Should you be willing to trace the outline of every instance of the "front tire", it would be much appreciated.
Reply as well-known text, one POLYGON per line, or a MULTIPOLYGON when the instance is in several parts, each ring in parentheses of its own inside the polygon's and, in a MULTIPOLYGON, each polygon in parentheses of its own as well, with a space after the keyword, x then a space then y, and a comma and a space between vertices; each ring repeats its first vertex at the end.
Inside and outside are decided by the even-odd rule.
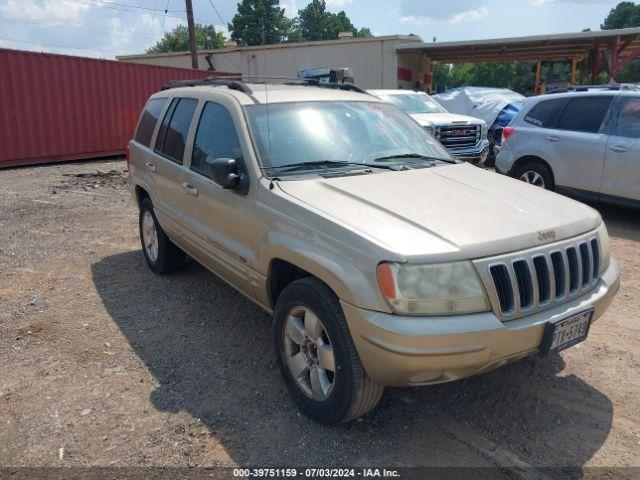
POLYGON ((298 280, 288 285, 278 298, 274 315, 274 334, 279 366, 288 390, 296 403, 303 412, 321 422, 331 424, 347 422, 363 415, 375 407, 380 399, 384 388, 370 379, 364 369, 357 353, 338 299, 325 284, 311 277, 298 280))
POLYGON ((173 271, 183 266, 186 258, 184 252, 169 239, 158 222, 154 212, 153 205, 149 198, 144 198, 140 205, 139 220, 139 227, 142 249, 147 263, 150 269, 157 274, 161 274, 173 271))
POLYGON ((554 184, 553 175, 549 167, 543 163, 530 161, 519 168, 515 175, 515 178, 530 184, 536 186, 553 191, 555 186, 554 184))

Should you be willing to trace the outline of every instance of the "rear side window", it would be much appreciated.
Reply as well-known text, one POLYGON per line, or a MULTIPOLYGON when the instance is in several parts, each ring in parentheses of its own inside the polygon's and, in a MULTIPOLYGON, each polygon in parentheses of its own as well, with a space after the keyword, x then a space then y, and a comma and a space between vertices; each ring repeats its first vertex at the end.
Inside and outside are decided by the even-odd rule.
POLYGON ((609 131, 610 135, 632 138, 640 138, 640 97, 620 97, 616 102, 612 109, 609 131))
POLYGON ((141 116, 134 138, 137 142, 149 147, 152 135, 161 112, 167 100, 166 98, 155 98, 148 101, 141 116))
POLYGON ((156 142, 156 150, 162 153, 173 161, 182 164, 187 135, 198 101, 195 99, 179 98, 181 99, 174 99, 166 113, 159 131, 156 142))
POLYGON ((556 98, 558 99, 545 100, 538 103, 525 115, 524 120, 528 123, 543 128, 554 128, 556 119, 560 111, 567 101, 563 98, 556 98))
POLYGON ((567 130, 594 133, 598 132, 607 111, 612 100, 612 96, 589 96, 587 97, 571 98, 568 101, 558 120, 557 128, 567 130))
POLYGON ((230 158, 239 159, 242 155, 239 139, 231 117, 227 109, 220 104, 208 102, 203 109, 195 138, 192 156, 191 169, 202 175, 210 178, 211 174, 209 166, 206 162, 207 157, 216 158, 230 158))

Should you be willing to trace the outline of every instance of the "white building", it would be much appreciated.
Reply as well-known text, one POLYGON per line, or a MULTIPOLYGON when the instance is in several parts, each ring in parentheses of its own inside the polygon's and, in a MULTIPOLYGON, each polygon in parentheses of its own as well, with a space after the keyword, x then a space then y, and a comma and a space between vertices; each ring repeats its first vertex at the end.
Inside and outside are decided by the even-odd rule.
MULTIPOLYGON (((356 85, 366 89, 383 88, 413 88, 421 76, 420 55, 398 55, 397 51, 399 47, 423 42, 420 37, 395 35, 359 38, 346 38, 335 40, 247 47, 230 46, 220 49, 198 51, 199 68, 205 70, 213 70, 259 77, 263 76, 296 78, 299 69, 314 67, 351 67, 356 85)), ((189 51, 170 53, 130 55, 116 57, 121 61, 176 67, 191 68, 191 59, 189 51)))

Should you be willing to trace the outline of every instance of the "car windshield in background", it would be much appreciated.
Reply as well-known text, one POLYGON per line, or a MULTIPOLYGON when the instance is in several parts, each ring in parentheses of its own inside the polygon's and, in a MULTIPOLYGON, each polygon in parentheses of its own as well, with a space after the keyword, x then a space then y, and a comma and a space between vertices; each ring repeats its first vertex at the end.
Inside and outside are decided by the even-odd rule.
POLYGON ((354 167, 360 165, 376 166, 378 161, 381 168, 392 163, 405 164, 437 160, 452 163, 456 163, 445 149, 431 138, 422 128, 409 117, 392 105, 375 102, 300 102, 252 105, 246 107, 253 135, 259 151, 263 167, 276 169, 290 166, 295 170, 294 165, 303 165, 306 169, 315 164, 320 168, 354 167))
POLYGON ((379 96, 384 100, 394 104, 406 112, 411 114, 420 113, 448 113, 442 106, 425 94, 416 93, 408 94, 384 94, 379 96))

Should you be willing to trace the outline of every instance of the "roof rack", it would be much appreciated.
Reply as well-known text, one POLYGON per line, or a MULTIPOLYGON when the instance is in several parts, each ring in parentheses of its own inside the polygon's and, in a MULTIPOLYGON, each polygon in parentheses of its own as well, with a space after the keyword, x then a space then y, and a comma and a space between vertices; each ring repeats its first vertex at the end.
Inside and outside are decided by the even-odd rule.
POLYGON ((174 80, 162 85, 161 90, 166 90, 174 88, 194 86, 203 86, 207 85, 220 86, 226 86, 230 89, 240 91, 252 97, 253 91, 244 83, 237 80, 227 80, 214 77, 207 77, 202 79, 182 80, 174 80))
POLYGON ((547 94, 551 94, 573 92, 585 92, 591 90, 608 90, 612 91, 627 90, 640 90, 640 85, 634 84, 617 83, 615 84, 585 85, 581 85, 564 87, 559 88, 548 91, 547 94))
POLYGON ((285 85, 300 86, 307 86, 323 88, 334 89, 358 92, 358 93, 369 94, 368 92, 354 84, 349 83, 329 82, 319 82, 313 79, 300 79, 296 81, 286 82, 282 83, 285 85))
MULTIPOLYGON (((250 96, 255 103, 258 103, 253 94, 253 90, 242 81, 234 79, 226 79, 218 77, 208 77, 201 79, 175 80, 168 82, 161 87, 161 90, 165 90, 182 87, 203 86, 225 86, 230 89, 242 92, 250 96)), ((352 91, 365 94, 369 94, 365 90, 351 83, 325 82, 320 82, 316 79, 296 79, 283 77, 248 76, 248 78, 257 79, 251 81, 254 83, 265 83, 269 80, 276 80, 281 81, 283 85, 307 86, 352 91)))

